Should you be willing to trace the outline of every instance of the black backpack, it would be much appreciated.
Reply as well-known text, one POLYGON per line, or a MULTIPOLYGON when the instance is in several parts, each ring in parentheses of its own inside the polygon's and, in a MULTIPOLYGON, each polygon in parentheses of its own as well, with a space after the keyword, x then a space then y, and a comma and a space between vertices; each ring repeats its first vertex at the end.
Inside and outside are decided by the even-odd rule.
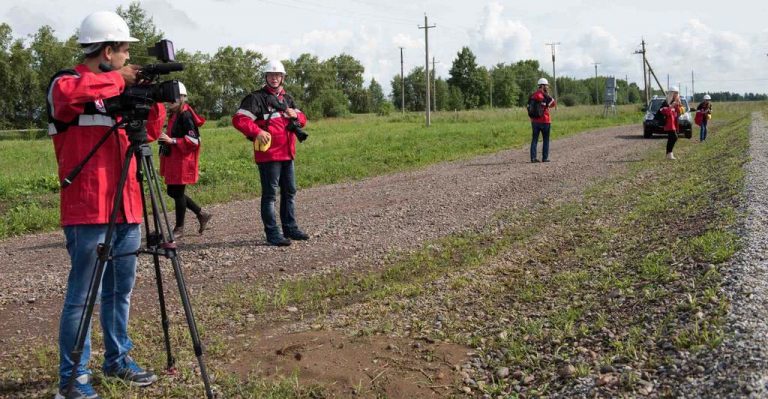
POLYGON ((532 96, 530 96, 527 105, 527 113, 530 118, 540 118, 544 115, 543 108, 538 100, 537 102, 532 96))

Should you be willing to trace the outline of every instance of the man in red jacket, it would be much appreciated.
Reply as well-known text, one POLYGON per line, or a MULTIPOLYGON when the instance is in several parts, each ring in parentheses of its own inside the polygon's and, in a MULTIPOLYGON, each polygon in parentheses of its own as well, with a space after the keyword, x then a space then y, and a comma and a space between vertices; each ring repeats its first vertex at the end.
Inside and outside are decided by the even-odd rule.
POLYGON ((549 137, 551 129, 551 121, 549 109, 556 106, 555 100, 548 94, 548 82, 546 78, 542 78, 537 81, 538 89, 530 97, 530 101, 532 106, 538 107, 537 114, 540 116, 531 117, 532 131, 532 140, 530 148, 530 156, 531 162, 539 162, 537 155, 537 147, 539 134, 541 133, 543 137, 543 141, 542 162, 549 162, 549 137))
MULTIPOLYGON (((60 381, 56 399, 99 398, 91 384, 88 364, 90 356, 90 331, 87 336, 79 364, 75 365, 71 353, 76 344, 77 329, 85 307, 91 279, 97 263, 97 246, 104 241, 121 170, 129 143, 125 130, 120 129, 103 143, 68 187, 61 189, 61 220, 71 261, 66 294, 60 321, 59 341, 60 363, 60 381), (72 389, 67 389, 72 372, 76 373, 72 389)), ((138 66, 125 64, 129 57, 129 42, 135 42, 124 20, 114 12, 91 13, 81 24, 78 41, 83 48, 84 62, 73 69, 59 72, 52 78, 47 95, 49 130, 55 149, 60 180, 68 175, 85 157, 116 121, 105 111, 104 100, 117 96, 136 81, 138 66)), ((128 354, 133 345, 127 332, 131 292, 134 285, 136 270, 136 256, 122 256, 106 262, 101 282, 100 315, 105 347, 103 370, 105 375, 119 378, 132 385, 147 386, 158 379, 154 374, 139 367, 128 354)), ((140 187, 136 179, 136 162, 131 162, 118 215, 112 246, 112 254, 135 253, 141 242, 142 202, 140 187)))
POLYGON ((254 150, 254 157, 259 169, 262 190, 261 203, 261 215, 268 243, 277 246, 289 246, 292 240, 306 240, 310 237, 299 229, 295 216, 294 201, 296 190, 294 166, 296 134, 288 129, 292 121, 303 127, 306 123, 306 117, 296 106, 291 96, 286 93, 282 86, 285 76, 285 69, 281 62, 273 61, 268 64, 265 74, 266 83, 261 89, 247 95, 242 101, 239 109, 232 119, 234 127, 255 143, 254 150), (279 187, 280 193, 280 216, 282 227, 282 235, 276 221, 275 210, 276 193, 279 187))

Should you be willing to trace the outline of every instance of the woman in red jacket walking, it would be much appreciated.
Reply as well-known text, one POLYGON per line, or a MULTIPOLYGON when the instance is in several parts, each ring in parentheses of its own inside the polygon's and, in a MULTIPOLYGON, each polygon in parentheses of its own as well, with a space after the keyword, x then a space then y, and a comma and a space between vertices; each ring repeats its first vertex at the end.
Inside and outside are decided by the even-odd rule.
POLYGON ((160 155, 160 175, 164 177, 167 188, 167 193, 175 200, 176 223, 173 233, 175 238, 181 238, 184 234, 185 213, 187 209, 195 213, 199 222, 198 232, 202 234, 211 218, 211 214, 202 211, 201 207, 185 194, 186 185, 195 184, 198 180, 198 175, 200 148, 200 136, 198 128, 205 123, 205 119, 200 116, 186 103, 187 93, 185 86, 179 82, 180 92, 180 98, 178 102, 168 105, 170 113, 167 130, 170 135, 164 133, 159 136, 158 140, 161 144, 160 155))
POLYGON ((659 110, 665 117, 664 131, 668 134, 668 139, 666 147, 666 158, 670 160, 675 160, 673 149, 677 140, 678 126, 678 118, 681 112, 682 106, 677 86, 672 86, 667 94, 667 98, 659 110))

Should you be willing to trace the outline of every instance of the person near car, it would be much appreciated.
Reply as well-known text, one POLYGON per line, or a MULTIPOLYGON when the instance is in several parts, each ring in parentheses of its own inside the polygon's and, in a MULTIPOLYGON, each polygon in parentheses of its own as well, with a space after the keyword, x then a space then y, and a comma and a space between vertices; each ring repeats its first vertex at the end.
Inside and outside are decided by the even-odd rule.
POLYGON ((703 100, 697 107, 697 112, 701 113, 700 136, 700 141, 705 141, 707 136, 708 128, 708 121, 711 117, 712 109, 711 96, 707 94, 703 96, 703 100))
POLYGON ((541 108, 540 117, 531 117, 532 133, 532 139, 530 149, 530 158, 532 163, 539 162, 537 155, 538 138, 541 133, 543 142, 542 151, 542 162, 549 162, 549 140, 551 129, 551 118, 549 109, 556 106, 555 99, 549 95, 549 86, 547 78, 540 78, 537 83, 537 89, 530 97, 531 101, 541 108))
POLYGON ((666 147, 666 158, 670 160, 676 160, 673 151, 677 138, 679 128, 678 119, 681 114, 684 110, 679 94, 679 90, 676 85, 669 88, 665 101, 662 104, 659 110, 665 117, 664 130, 668 137, 666 147))
POLYGON ((299 228, 295 214, 294 199, 297 191, 294 168, 296 134, 288 130, 293 121, 303 127, 307 120, 305 114, 298 109, 291 96, 285 92, 283 85, 286 73, 283 64, 278 61, 270 61, 264 73, 265 83, 262 88, 247 95, 242 101, 239 109, 232 119, 234 127, 255 143, 254 148, 254 157, 258 167, 262 191, 261 200, 261 216, 268 244, 276 246, 289 246, 292 240, 308 240, 309 236, 299 228), (280 196, 280 217, 282 232, 277 224, 275 213, 275 205, 278 188, 280 196))
MULTIPOLYGON (((124 129, 117 129, 96 151, 69 186, 62 188, 60 194, 60 215, 71 264, 59 326, 59 384, 55 399, 93 399, 99 397, 93 387, 89 363, 91 352, 90 325, 87 329, 78 365, 72 355, 77 343, 77 334, 89 295, 100 295, 100 319, 103 333, 104 359, 102 366, 104 376, 118 378, 130 385, 145 386, 157 381, 157 375, 140 367, 128 354, 134 346, 128 334, 129 311, 136 274, 136 256, 121 256, 112 258, 105 263, 98 293, 89 291, 99 255, 98 249, 105 239, 112 208, 129 142, 124 129)), ((115 117, 107 113, 106 103, 120 95, 126 87, 136 82, 139 66, 127 65, 130 43, 139 41, 130 36, 128 24, 115 12, 104 11, 91 14, 82 21, 77 38, 85 59, 73 69, 60 71, 53 76, 47 91, 48 130, 53 142, 60 179, 66 178, 116 123, 115 117)), ((118 211, 110 254, 135 254, 140 246, 143 213, 141 188, 136 176, 137 164, 131 160, 118 211)), ((159 112, 151 112, 150 119, 159 112)))
POLYGON ((199 129, 205 122, 204 118, 198 115, 195 111, 187 102, 187 91, 183 83, 179 82, 180 97, 178 101, 167 106, 170 113, 166 133, 161 133, 157 140, 161 143, 160 158, 160 175, 164 177, 168 195, 174 199, 176 221, 173 233, 174 238, 182 238, 184 234, 185 217, 187 208, 196 215, 199 224, 198 233, 203 233, 212 217, 210 213, 206 212, 185 193, 187 185, 195 184, 198 180, 199 159, 201 148, 201 141, 199 129))

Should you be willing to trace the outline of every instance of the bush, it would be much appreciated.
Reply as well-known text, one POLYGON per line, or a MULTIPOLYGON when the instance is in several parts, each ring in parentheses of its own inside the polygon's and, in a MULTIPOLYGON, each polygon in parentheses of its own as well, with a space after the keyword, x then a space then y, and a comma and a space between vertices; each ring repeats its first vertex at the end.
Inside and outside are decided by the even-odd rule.
POLYGON ((230 116, 225 116, 227 115, 220 117, 216 122, 216 127, 220 128, 227 127, 231 127, 232 125, 232 117, 230 116))
POLYGON ((576 105, 577 101, 576 102, 576 97, 572 94, 567 94, 563 96, 561 96, 560 101, 563 105, 568 107, 576 105))
POLYGON ((385 101, 381 103, 376 111, 379 116, 389 116, 395 109, 394 105, 389 101, 385 101))

